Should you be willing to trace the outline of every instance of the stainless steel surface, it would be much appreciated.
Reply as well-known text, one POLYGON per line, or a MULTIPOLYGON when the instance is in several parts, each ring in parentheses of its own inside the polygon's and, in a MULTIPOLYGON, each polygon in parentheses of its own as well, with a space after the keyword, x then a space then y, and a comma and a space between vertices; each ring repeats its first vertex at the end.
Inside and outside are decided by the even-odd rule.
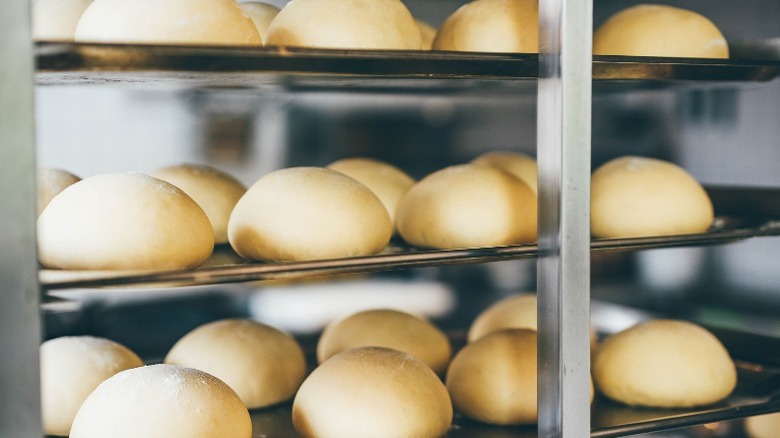
POLYGON ((0 374, 0 437, 41 437, 41 426, 38 351, 40 340, 39 291, 36 279, 37 264, 35 250, 35 181, 33 110, 33 60, 29 21, 29 2, 25 0, 14 0, 4 3, 0 11, 0 28, 4 31, 0 42, 0 73, 0 207, 0 301, 0 374))
POLYGON ((539 215, 537 279, 539 335, 538 346, 538 434, 542 438, 588 436, 590 429, 590 355, 589 346, 590 266, 590 205, 592 30, 593 0, 549 0, 540 2, 539 20, 540 24, 539 86, 537 112, 537 156, 539 167, 539 215))

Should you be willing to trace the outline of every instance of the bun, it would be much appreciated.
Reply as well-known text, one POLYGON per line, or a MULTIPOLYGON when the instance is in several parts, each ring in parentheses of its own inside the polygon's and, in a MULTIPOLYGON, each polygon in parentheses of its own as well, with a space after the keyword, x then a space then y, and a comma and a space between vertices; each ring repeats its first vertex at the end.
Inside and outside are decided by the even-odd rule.
POLYGON ((178 188, 164 181, 139 173, 116 173, 93 176, 70 186, 53 199, 38 219, 38 246, 40 262, 47 268, 86 270, 156 270, 193 268, 204 262, 213 250, 214 234, 207 216, 193 200, 178 188))
POLYGON ((49 41, 66 42, 73 41, 76 28, 78 22, 85 9, 92 3, 92 0, 32 0, 32 28, 33 38, 38 41, 49 41))
POLYGON ((780 430, 780 413, 774 413, 750 417, 745 419, 744 425, 746 434, 748 438, 776 438, 778 430, 780 430))
POLYGON ((366 187, 353 179, 333 170, 313 167, 295 167, 276 171, 266 175, 253 185, 235 206, 228 225, 228 236, 230 243, 239 255, 247 259, 281 261, 311 260, 369 255, 381 251, 387 244, 392 234, 392 224, 386 210, 378 198, 366 187))
POLYGON ((396 221, 399 233, 409 244, 443 249, 503 245, 532 242, 536 240, 537 224, 537 209, 536 198, 532 190, 523 182, 506 172, 486 166, 469 164, 449 167, 427 176, 408 191, 399 204, 396 221))
POLYGON ((70 438, 189 438, 196 437, 251 438, 252 428, 249 413, 236 394, 223 382, 207 373, 179 366, 165 365, 152 365, 122 372, 105 381, 92 392, 78 411, 72 427, 70 438))
POLYGON ((378 347, 363 347, 345 351, 331 358, 316 368, 304 382, 297 394, 293 403, 292 416, 294 427, 304 438, 315 437, 361 437, 367 434, 373 438, 410 437, 440 437, 449 429, 453 414, 452 407, 446 388, 430 368, 407 354, 395 350, 378 347))
POLYGON ((107 339, 85 336, 54 338, 43 343, 40 348, 42 414, 44 434, 65 436, 69 435, 74 418, 80 406, 92 391, 105 380, 124 370, 143 366, 141 359, 134 353, 122 345, 107 339))
POLYGON ((653 320, 636 326, 607 338, 596 352, 593 363, 593 373, 597 386, 602 393, 617 401, 631 405, 670 408, 679 408, 712 404, 728 396, 736 385, 736 368, 728 353, 718 339, 706 330, 692 323, 672 320, 653 320))
POLYGON ((464 5, 449 16, 439 29, 433 43, 433 50, 443 50, 481 52, 505 52, 538 53, 538 0, 477 0, 464 5))
POLYGON ((433 45, 433 41, 435 37, 437 31, 434 27, 427 23, 419 19, 415 19, 415 22, 419 28, 422 40, 422 50, 431 50, 433 45))
POLYGON ((520 179, 530 187, 536 195, 537 191, 538 168, 536 160, 525 154, 513 152, 500 151, 484 153, 473 160, 471 163, 489 166, 503 170, 511 174, 520 179))
POLYGON ((673 164, 656 159, 628 156, 613 160, 603 165, 593 173, 591 183, 591 231, 594 236, 608 238, 635 237, 657 235, 669 235, 705 232, 713 222, 714 217, 713 206, 707 194, 698 182, 683 169, 673 164))
POLYGON ((94 0, 81 17, 75 32, 75 40, 81 42, 159 44, 261 46, 262 41, 256 27, 234 0, 94 0))
POLYGON ((602 55, 659 56, 672 57, 729 58, 729 50, 725 38, 716 26, 707 18, 695 12, 670 6, 642 4, 625 9, 610 17, 594 34, 593 53, 602 55))
POLYGON ((400 0, 292 0, 283 7, 268 29, 266 45, 311 47, 312 48, 414 50, 421 49, 421 37, 419 29, 412 16, 400 0))
POLYGON ((427 365, 436 373, 443 373, 451 356, 451 348, 447 336, 431 323, 415 316, 395 310, 382 309, 360 312, 339 320, 332 321, 324 330, 317 345, 317 357, 319 362, 323 362, 329 358, 345 350, 365 346, 374 346, 392 348, 409 354, 427 365))
POLYGON ((165 364, 183 365, 206 372, 220 379, 233 389, 249 409, 259 408, 278 403, 291 398, 302 382, 306 373, 306 363, 302 349, 293 338, 272 327, 249 320, 232 319, 219 321, 203 325, 193 330, 177 341, 165 358, 165 364))
POLYGON ((278 13, 279 13, 280 9, 272 5, 265 3, 252 1, 254 2, 247 2, 239 3, 239 5, 250 18, 255 25, 263 41, 266 41, 267 31, 271 23, 278 13))
POLYGON ((66 188, 82 179, 73 174, 64 170, 53 168, 40 168, 37 172, 36 180, 37 188, 37 213, 39 216, 53 198, 66 188))

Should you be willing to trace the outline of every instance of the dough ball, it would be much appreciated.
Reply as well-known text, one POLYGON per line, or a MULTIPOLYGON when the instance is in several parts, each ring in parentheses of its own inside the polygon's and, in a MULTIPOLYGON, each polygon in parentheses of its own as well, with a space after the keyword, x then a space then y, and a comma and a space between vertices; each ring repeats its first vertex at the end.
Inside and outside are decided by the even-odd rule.
POLYGON ((729 50, 725 38, 716 26, 707 18, 695 12, 670 6, 642 4, 625 9, 610 17, 594 34, 593 53, 602 55, 659 56, 670 57, 729 58, 729 50))
POLYGON ((447 336, 430 322, 409 314, 395 310, 381 309, 361 312, 332 322, 324 329, 317 346, 317 357, 319 362, 323 362, 329 358, 345 350, 365 346, 375 346, 395 349, 411 355, 428 366, 436 373, 443 373, 451 356, 451 348, 447 336))
POLYGON ((122 372, 103 382, 87 399, 77 413, 69 438, 192 438, 197 437, 250 438, 252 430, 248 411, 236 394, 222 381, 204 372, 179 366, 159 364, 137 368, 122 372))
POLYGON ((750 417, 745 420, 744 424, 747 437, 752 438, 777 438, 778 432, 780 429, 780 413, 775 413, 750 417))
POLYGON ((232 319, 214 322, 200 326, 187 334, 175 344, 165 358, 164 363, 186 366, 206 372, 218 378, 230 386, 249 409, 264 407, 292 398, 306 375, 306 363, 302 349, 293 338, 272 327, 249 320, 232 319))
POLYGON ((591 183, 591 231, 594 236, 606 238, 632 237, 696 233, 705 232, 713 222, 714 217, 713 206, 707 194, 698 182, 683 169, 669 162, 648 158, 628 156, 612 160, 602 166, 593 173, 591 183))
POLYGON ((449 429, 453 415, 452 406, 446 388, 430 368, 407 354, 399 351, 380 347, 362 347, 345 351, 333 357, 316 368, 304 382, 294 400, 292 414, 294 427, 304 437, 363 437, 368 433, 372 438, 415 437, 440 437, 449 429))
POLYGON ((537 189, 538 169, 536 160, 525 154, 520 153, 499 151, 500 152, 489 152, 481 155, 472 161, 472 163, 484 165, 497 168, 508 172, 525 182, 536 194, 538 190, 537 189))
POLYGON ((69 435, 74 418, 79 408, 90 393, 105 380, 124 370, 143 366, 141 359, 126 347, 107 339, 85 336, 55 338, 45 342, 40 346, 41 390, 43 425, 45 435, 69 435))
POLYGON ((349 158, 337 161, 327 166, 356 180, 371 190, 381 201, 389 213, 391 220, 395 221, 397 206, 403 196, 415 183, 414 179, 393 165, 377 160, 365 158, 349 158))
POLYGON ((654 320, 636 326, 607 338, 596 352, 593 364, 593 371, 597 386, 603 394, 615 400, 631 405, 670 408, 679 408, 711 404, 726 398, 735 387, 737 378, 735 366, 726 350, 716 337, 706 330, 692 323, 672 320, 654 320))
POLYGON ((78 176, 64 170, 53 168, 40 168, 37 172, 37 213, 39 216, 52 199, 67 187, 81 180, 78 176))
POLYGON ((387 244, 392 234, 392 225, 389 215, 379 199, 366 187, 353 179, 333 170, 313 167, 295 167, 276 171, 266 175, 253 185, 239 201, 230 217, 228 232, 229 241, 238 254, 249 259, 280 261, 292 261, 350 257, 373 254, 382 250, 387 244))
POLYGON ((240 182, 226 173, 208 166, 186 164, 163 168, 151 173, 151 176, 164 180, 178 187, 194 200, 204 210, 212 225, 215 236, 215 244, 227 243, 227 229, 229 217, 235 205, 246 191, 246 187, 240 182))
POLYGON ((401 200, 397 211, 396 224, 400 235, 411 245, 446 249, 452 248, 492 246, 532 242, 536 240, 537 224, 537 207, 535 194, 525 183, 504 171, 486 166, 469 164, 449 167, 429 175, 412 187, 401 200))
POLYGON ((433 45, 433 41, 435 37, 437 31, 434 27, 427 23, 418 19, 414 19, 420 31, 422 40, 422 50, 431 50, 433 45))
POLYGON ((33 39, 40 41, 51 41, 66 42, 73 41, 77 24, 81 16, 86 9, 92 2, 92 0, 33 0, 31 6, 33 39))
POLYGON ((255 25, 263 41, 266 41, 267 31, 272 21, 276 16, 280 10, 280 9, 272 5, 265 3, 252 1, 239 4, 244 11, 251 19, 255 25))
POLYGON ((433 50, 469 51, 474 52, 505 52, 538 53, 538 0, 477 0, 464 5, 447 18, 437 32, 433 45, 433 50))
POLYGON ((263 44, 257 29, 251 20, 234 0, 95 0, 85 11, 78 24, 75 34, 75 40, 81 42, 126 43, 159 44, 259 46, 263 44))
POLYGON ((412 16, 400 0, 292 0, 283 7, 268 29, 266 45, 285 46, 296 46, 316 48, 353 49, 418 50, 422 47, 420 31, 412 16))
POLYGON ((193 268, 204 262, 213 250, 214 234, 207 216, 193 200, 178 188, 164 181, 139 173, 114 173, 93 176, 70 186, 53 199, 38 219, 38 246, 40 262, 47 268, 86 270, 156 270, 193 268))

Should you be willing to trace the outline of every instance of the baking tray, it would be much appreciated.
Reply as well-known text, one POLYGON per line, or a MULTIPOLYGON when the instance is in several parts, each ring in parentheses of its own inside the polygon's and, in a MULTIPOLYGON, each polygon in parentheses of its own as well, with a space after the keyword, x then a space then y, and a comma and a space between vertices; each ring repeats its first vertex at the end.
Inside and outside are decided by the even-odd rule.
MULTIPOLYGON (((152 83, 194 86, 271 88, 283 89, 332 87, 345 88, 403 88, 413 90, 439 89, 467 90, 493 82, 510 84, 516 80, 537 79, 539 55, 535 54, 519 54, 430 51, 344 50, 273 47, 254 48, 65 43, 38 43, 36 47, 36 83, 40 85, 59 84, 125 84, 152 83)), ((608 81, 613 80, 739 82, 768 81, 780 76, 780 60, 758 60, 639 57, 595 55, 593 59, 593 79, 608 81)))

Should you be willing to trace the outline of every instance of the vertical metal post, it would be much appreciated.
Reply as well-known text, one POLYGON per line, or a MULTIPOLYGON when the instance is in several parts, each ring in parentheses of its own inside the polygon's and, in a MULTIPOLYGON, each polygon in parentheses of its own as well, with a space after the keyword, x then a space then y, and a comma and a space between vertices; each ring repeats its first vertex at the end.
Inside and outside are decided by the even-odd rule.
POLYGON ((28 0, 8 0, 0 9, 0 27, 3 31, 0 40, 0 353, 0 437, 42 437, 40 406, 39 360, 40 325, 35 238, 36 199, 35 192, 33 85, 33 62, 28 0))
POLYGON ((539 438, 590 436, 590 363, 589 340, 590 272, 590 214, 591 94, 592 68, 592 18, 593 0, 540 0, 540 47, 538 105, 539 223, 539 241, 540 257, 538 262, 539 380, 539 438))

